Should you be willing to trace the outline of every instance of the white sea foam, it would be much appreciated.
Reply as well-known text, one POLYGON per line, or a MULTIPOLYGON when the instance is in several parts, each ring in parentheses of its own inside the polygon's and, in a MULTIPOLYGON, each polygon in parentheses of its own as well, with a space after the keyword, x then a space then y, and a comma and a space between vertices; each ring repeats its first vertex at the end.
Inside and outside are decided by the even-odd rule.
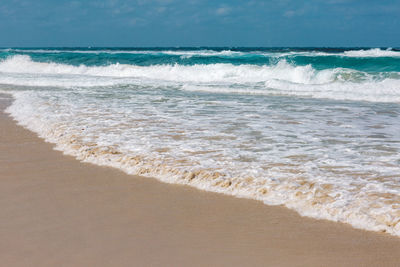
POLYGON ((383 50, 378 48, 373 48, 375 49, 361 50, 356 50, 346 51, 342 54, 345 56, 352 57, 400 57, 400 51, 394 51, 390 49, 383 50))
POLYGON ((321 70, 314 69, 311 65, 301 66, 294 66, 283 60, 274 65, 257 66, 253 65, 212 64, 206 65, 164 65, 142 66, 119 64, 114 64, 106 66, 76 66, 56 63, 36 62, 26 55, 16 55, 0 61, 0 84, 30 86, 81 87, 124 85, 149 85, 168 86, 189 91, 200 91, 212 93, 232 93, 247 94, 300 96, 316 98, 327 98, 339 100, 347 100, 381 102, 400 102, 400 73, 394 72, 372 74, 349 69, 340 68, 321 70))
POLYGON ((283 60, 273 66, 238 65, 224 64, 196 65, 191 66, 179 65, 164 65, 142 66, 119 64, 114 64, 106 66, 84 66, 86 65, 75 66, 62 64, 38 62, 32 61, 30 57, 25 55, 19 55, 10 57, 0 63, 0 72, 9 73, 38 74, 52 74, 81 75, 105 77, 120 77, 157 79, 167 81, 190 82, 262 82, 271 79, 278 79, 298 83, 311 84, 329 82, 336 78, 332 75, 335 71, 331 72, 327 71, 316 72, 310 65, 306 66, 292 66, 283 60))
POLYGON ((371 116, 371 108, 363 105, 296 102, 285 100, 220 97, 190 98, 177 94, 172 98, 160 90, 143 87, 138 93, 117 89, 88 89, 55 91, 49 90, 12 92, 16 100, 8 110, 17 121, 48 141, 56 144, 57 148, 84 161, 119 168, 129 173, 155 177, 165 182, 187 184, 201 189, 260 200, 272 205, 281 204, 293 209, 303 215, 349 223, 358 228, 385 232, 400 236, 400 163, 399 108, 376 107, 375 115, 371 116))
POLYGON ((400 57, 400 51, 394 51, 390 49, 385 50, 378 48, 371 48, 373 49, 350 50, 342 52, 333 52, 311 51, 294 51, 279 53, 281 52, 275 53, 264 53, 264 55, 269 56, 281 57, 302 56, 314 57, 319 56, 323 57, 324 56, 329 56, 352 57, 362 58, 381 57, 400 57))
POLYGON ((371 102, 395 102, 400 103, 400 96, 399 92, 400 88, 400 84, 399 80, 388 80, 378 82, 368 82, 360 84, 351 84, 341 83, 320 85, 298 84, 294 84, 278 81, 269 81, 265 83, 266 89, 248 88, 244 87, 240 88, 225 87, 221 86, 189 85, 182 86, 182 90, 192 91, 196 91, 214 93, 221 93, 230 94, 234 93, 238 94, 261 95, 292 96, 297 96, 315 98, 322 98, 338 100, 368 101, 371 102))

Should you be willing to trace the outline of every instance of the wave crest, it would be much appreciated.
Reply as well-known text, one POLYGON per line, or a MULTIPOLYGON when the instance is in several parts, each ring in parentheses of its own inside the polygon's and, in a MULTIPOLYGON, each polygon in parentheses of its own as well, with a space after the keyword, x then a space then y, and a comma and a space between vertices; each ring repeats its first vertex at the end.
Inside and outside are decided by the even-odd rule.
POLYGON ((285 60, 279 60, 275 65, 244 65, 222 64, 185 65, 171 64, 144 66, 121 64, 112 64, 105 66, 90 66, 82 65, 78 66, 49 62, 36 62, 26 55, 14 55, 0 62, 0 84, 27 86, 81 87, 126 85, 163 87, 167 86, 188 91, 200 91, 212 93, 230 93, 297 96, 346 100, 357 100, 379 102, 400 102, 400 73, 390 72, 368 73, 350 69, 338 68, 318 70, 309 65, 297 66, 289 63, 285 60))

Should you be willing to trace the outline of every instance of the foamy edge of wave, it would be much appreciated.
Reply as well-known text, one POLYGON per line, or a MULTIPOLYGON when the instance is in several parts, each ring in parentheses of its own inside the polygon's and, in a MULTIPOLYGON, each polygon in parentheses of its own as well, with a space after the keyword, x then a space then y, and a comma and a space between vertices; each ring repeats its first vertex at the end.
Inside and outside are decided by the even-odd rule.
POLYGON ((328 71, 316 71, 311 65, 301 66, 296 66, 289 64, 286 60, 282 60, 273 65, 261 65, 263 66, 245 64, 241 65, 236 65, 224 63, 208 64, 183 65, 175 64, 166 64, 143 66, 116 63, 104 66, 91 66, 81 65, 77 66, 52 62, 41 62, 33 61, 32 58, 26 55, 14 55, 0 61, 0 72, 7 73, 42 75, 81 75, 95 77, 134 78, 145 78, 158 80, 184 82, 219 82, 223 81, 236 82, 254 82, 265 81, 265 79, 281 79, 296 83, 315 84, 319 84, 332 81, 332 73, 328 71))
POLYGON ((19 100, 19 93, 12 93, 14 101, 6 110, 20 125, 37 134, 47 142, 55 144, 55 149, 72 156, 81 161, 103 166, 113 167, 121 170, 129 174, 155 178, 165 183, 180 184, 188 185, 203 190, 231 195, 236 197, 253 199, 261 201, 269 205, 283 205, 296 211, 301 215, 319 219, 324 219, 351 224, 353 227, 366 230, 386 232, 395 236, 400 236, 400 221, 385 214, 379 214, 374 219, 361 212, 356 213, 352 210, 327 209, 320 201, 325 200, 329 201, 329 195, 321 192, 320 186, 310 182, 303 185, 306 190, 306 193, 290 192, 284 192, 278 191, 281 184, 274 184, 274 180, 266 181, 256 181, 249 177, 245 179, 230 178, 222 173, 204 170, 186 170, 164 165, 162 162, 150 159, 143 155, 125 155, 111 147, 99 147, 95 145, 80 143, 79 136, 64 133, 21 111, 19 100))
POLYGON ((297 66, 290 64, 285 60, 281 60, 275 64, 259 66, 253 65, 212 64, 204 65, 161 65, 143 66, 120 64, 113 64, 105 66, 88 66, 84 65, 76 66, 51 62, 36 62, 26 55, 15 55, 0 61, 0 84, 23 86, 86 87, 96 86, 133 85, 150 84, 160 86, 168 84, 186 91, 197 91, 213 93, 228 93, 296 96, 342 100, 381 102, 400 102, 400 72, 380 73, 375 75, 350 69, 339 68, 320 70, 314 69, 311 65, 297 66))

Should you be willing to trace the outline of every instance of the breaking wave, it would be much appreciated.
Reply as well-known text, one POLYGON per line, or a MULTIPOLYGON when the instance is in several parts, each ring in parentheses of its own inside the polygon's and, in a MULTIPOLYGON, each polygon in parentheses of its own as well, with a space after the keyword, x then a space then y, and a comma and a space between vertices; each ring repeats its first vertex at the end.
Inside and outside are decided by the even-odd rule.
POLYGON ((214 93, 227 93, 300 96, 316 98, 327 98, 341 100, 347 100, 381 102, 400 102, 400 74, 396 72, 390 72, 368 73, 350 69, 338 68, 319 70, 314 69, 311 65, 297 66, 289 63, 285 60, 280 60, 276 64, 259 66, 255 65, 212 64, 196 65, 162 65, 142 66, 123 64, 113 64, 105 66, 90 66, 82 65, 78 66, 48 62, 36 62, 26 55, 16 55, 8 58, 0 62, 0 84, 31 86, 59 86, 80 87, 126 85, 141 85, 148 84, 160 86, 173 86, 178 89, 214 93))

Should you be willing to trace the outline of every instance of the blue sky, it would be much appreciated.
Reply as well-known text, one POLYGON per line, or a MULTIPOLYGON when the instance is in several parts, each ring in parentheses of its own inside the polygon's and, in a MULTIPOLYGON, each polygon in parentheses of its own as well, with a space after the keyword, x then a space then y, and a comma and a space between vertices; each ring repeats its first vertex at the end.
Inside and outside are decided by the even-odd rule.
POLYGON ((58 0, 0 0, 0 47, 25 46, 374 46, 400 47, 400 0, 311 0, 307 1, 291 0, 252 0, 248 1, 192 0, 78 0, 71 1, 58 0))

